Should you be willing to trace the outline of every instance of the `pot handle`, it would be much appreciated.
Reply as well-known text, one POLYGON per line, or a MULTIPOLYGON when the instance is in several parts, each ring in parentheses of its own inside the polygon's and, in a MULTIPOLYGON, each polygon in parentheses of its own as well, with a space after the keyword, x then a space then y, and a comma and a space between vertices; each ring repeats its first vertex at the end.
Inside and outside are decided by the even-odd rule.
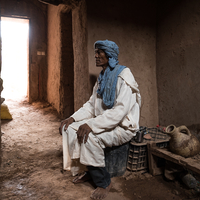
POLYGON ((190 136, 191 136, 191 134, 189 130, 186 126, 182 125, 183 126, 178 127, 179 131, 184 134, 186 134, 190 136))

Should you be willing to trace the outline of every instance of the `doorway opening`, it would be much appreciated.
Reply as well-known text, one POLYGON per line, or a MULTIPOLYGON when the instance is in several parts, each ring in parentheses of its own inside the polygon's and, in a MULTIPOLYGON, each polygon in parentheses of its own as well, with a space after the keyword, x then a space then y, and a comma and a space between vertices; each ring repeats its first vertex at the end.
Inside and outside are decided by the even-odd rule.
POLYGON ((3 80, 3 90, 1 96, 6 99, 13 99, 11 100, 21 99, 27 96, 28 90, 28 85, 29 81, 28 80, 29 58, 29 19, 14 18, 6 17, 1 17, 1 26, 2 48, 2 62, 1 77, 3 80))

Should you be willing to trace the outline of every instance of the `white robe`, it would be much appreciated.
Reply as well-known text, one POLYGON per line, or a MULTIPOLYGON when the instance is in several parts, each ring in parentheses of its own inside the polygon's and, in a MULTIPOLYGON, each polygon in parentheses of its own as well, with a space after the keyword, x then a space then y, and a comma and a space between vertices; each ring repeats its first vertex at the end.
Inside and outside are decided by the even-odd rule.
POLYGON ((75 122, 71 124, 65 133, 64 128, 62 132, 63 138, 63 167, 66 171, 71 169, 73 175, 76 175, 80 170, 79 160, 82 165, 88 166, 89 165, 97 167, 105 167, 104 154, 104 148, 107 147, 118 146, 131 140, 135 133, 139 128, 140 107, 141 103, 141 98, 137 84, 129 68, 125 68, 118 76, 118 79, 116 88, 115 101, 114 105, 111 109, 107 109, 103 104, 102 99, 97 93, 98 84, 96 83, 93 89, 93 93, 89 100, 76 112, 70 117, 74 118, 75 122), (85 123, 93 130, 89 135, 88 140, 85 145, 83 142, 81 145, 78 142, 76 133, 80 125, 85 123))

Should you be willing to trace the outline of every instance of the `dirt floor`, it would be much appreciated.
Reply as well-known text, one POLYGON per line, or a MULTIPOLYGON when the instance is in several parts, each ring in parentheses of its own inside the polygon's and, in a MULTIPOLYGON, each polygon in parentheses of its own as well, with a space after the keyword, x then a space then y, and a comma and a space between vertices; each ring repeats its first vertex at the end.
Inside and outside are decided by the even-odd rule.
MULTIPOLYGON (((3 154, 0 175, 0 200, 16 200, 20 199, 37 200, 89 200, 91 192, 94 190, 93 184, 89 182, 83 184, 75 185, 71 182, 73 178, 69 172, 62 169, 62 138, 58 131, 61 120, 57 117, 56 111, 47 103, 34 103, 30 106, 25 99, 22 101, 15 101, 9 100, 5 102, 8 105, 14 120, 2 120, 2 148, 3 154)), ((194 190, 186 188, 184 184, 179 180, 173 181, 167 181, 161 176, 154 177, 147 173, 131 173, 127 171, 123 177, 116 177, 112 178, 113 186, 106 200, 165 200, 200 199, 194 190)))

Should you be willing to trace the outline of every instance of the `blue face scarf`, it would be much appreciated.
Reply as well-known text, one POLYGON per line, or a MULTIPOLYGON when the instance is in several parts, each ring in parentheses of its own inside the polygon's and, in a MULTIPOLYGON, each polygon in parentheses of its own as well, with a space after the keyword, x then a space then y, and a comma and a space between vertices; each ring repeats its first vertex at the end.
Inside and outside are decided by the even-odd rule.
POLYGON ((109 109, 113 107, 115 98, 115 93, 117 82, 118 76, 122 71, 125 67, 126 66, 118 65, 118 59, 119 49, 116 43, 106 40, 102 41, 98 40, 100 41, 96 41, 94 45, 96 47, 94 48, 102 49, 105 53, 109 60, 108 61, 109 66, 106 68, 105 72, 101 71, 99 76, 98 79, 98 84, 99 86, 97 90, 97 93, 102 97, 104 105, 109 109))

